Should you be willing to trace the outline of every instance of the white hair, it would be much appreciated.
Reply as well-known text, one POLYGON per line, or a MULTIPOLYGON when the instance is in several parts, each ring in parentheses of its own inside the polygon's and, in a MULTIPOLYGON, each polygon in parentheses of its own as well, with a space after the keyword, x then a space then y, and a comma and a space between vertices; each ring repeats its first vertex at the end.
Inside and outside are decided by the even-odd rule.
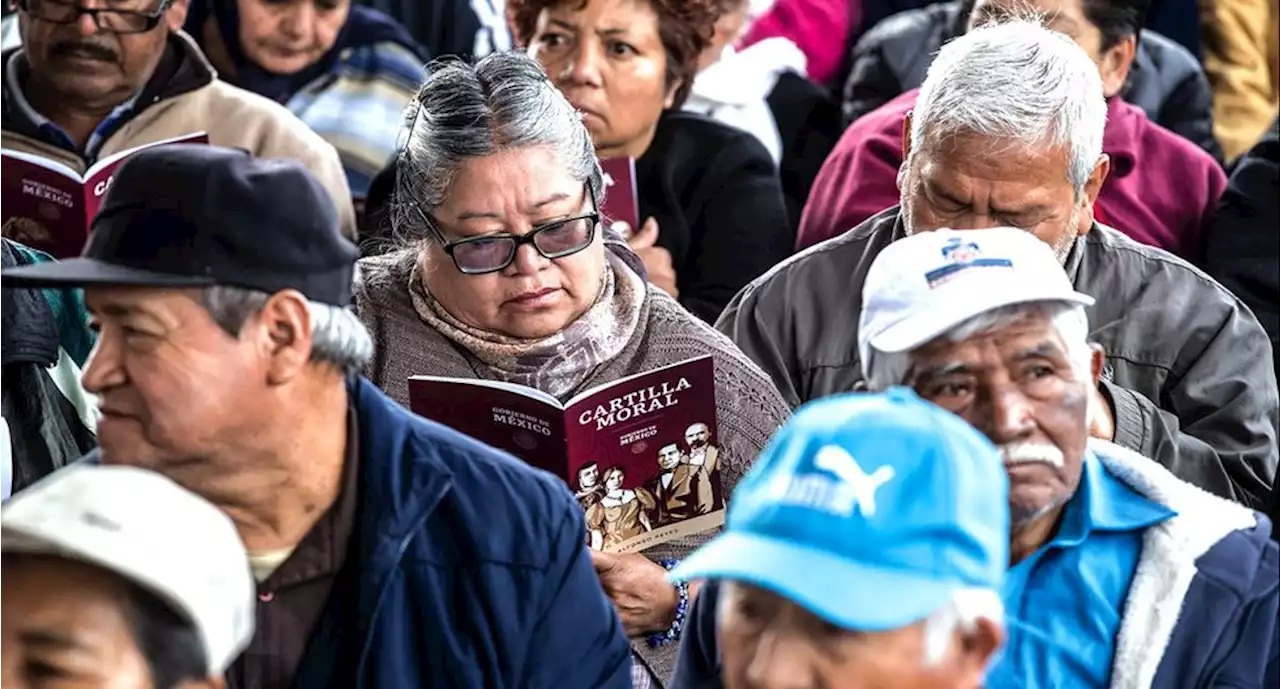
MULTIPOLYGON (((963 636, 973 634, 977 629, 980 620, 985 619, 999 626, 1004 626, 1004 609, 1001 597, 996 591, 987 588, 965 587, 955 590, 947 601, 928 616, 924 621, 924 654, 923 663, 925 667, 935 666, 944 661, 951 647, 952 640, 957 632, 963 636)), ((723 580, 721 584, 722 590, 718 602, 717 623, 723 625, 730 608, 727 604, 734 597, 737 581, 723 580)), ((896 595, 890 591, 884 595, 896 595)))
MULTIPOLYGON (((1078 380, 1089 380, 1091 376, 1093 351, 1089 343, 1088 318, 1083 306, 1067 302, 1027 302, 1003 307, 982 313, 962 322, 941 336, 952 342, 961 342, 970 338, 1022 323, 1035 316, 1048 316, 1055 332, 1062 341, 1073 372, 1078 380)), ((868 389, 872 391, 881 391, 891 386, 907 384, 911 368, 911 352, 881 352, 872 347, 868 361, 863 361, 862 366, 868 389)))
POLYGON ((935 666, 944 661, 951 647, 951 642, 957 632, 963 637, 975 633, 980 620, 986 619, 997 625, 1004 626, 1004 609, 1002 600, 996 591, 985 588, 963 588, 955 591, 949 600, 926 619, 924 633, 924 662, 926 666, 935 666))
POLYGON ((1070 149, 1070 161, 1067 176, 1079 198, 1101 155, 1107 108, 1099 70, 1086 53, 1070 38, 1047 28, 1038 20, 1021 19, 978 27, 944 45, 929 68, 913 109, 911 132, 911 154, 960 134, 974 134, 1006 140, 1025 148, 1045 146, 1070 149))
MULTIPOLYGON (((348 374, 359 373, 373 356, 373 342, 367 330, 352 310, 328 304, 308 301, 307 305, 310 317, 312 342, 310 361, 334 365, 348 374)), ((205 288, 201 292, 200 301, 213 320, 230 335, 238 336, 248 318, 262 309, 271 295, 261 291, 230 286, 217 285, 205 288)))

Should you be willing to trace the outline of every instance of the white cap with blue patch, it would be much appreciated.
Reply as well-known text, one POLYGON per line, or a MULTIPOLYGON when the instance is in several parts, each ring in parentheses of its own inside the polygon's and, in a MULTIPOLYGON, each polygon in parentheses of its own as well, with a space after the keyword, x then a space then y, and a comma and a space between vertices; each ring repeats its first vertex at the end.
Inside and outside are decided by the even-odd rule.
POLYGON ((859 328, 859 352, 865 372, 872 351, 901 352, 913 350, 977 315, 1010 305, 1039 302, 1059 302, 1091 306, 1095 299, 1076 290, 1050 247, 1027 231, 1011 228, 959 231, 945 229, 919 233, 891 243, 874 259, 864 283, 859 328))

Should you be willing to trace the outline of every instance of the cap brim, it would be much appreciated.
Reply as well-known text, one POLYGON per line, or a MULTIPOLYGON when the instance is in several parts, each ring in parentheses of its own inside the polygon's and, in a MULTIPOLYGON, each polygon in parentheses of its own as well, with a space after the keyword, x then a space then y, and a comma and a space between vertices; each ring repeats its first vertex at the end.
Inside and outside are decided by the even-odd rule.
POLYGON ((724 579, 744 582, 774 592, 841 628, 860 631, 880 631, 900 628, 923 619, 943 605, 960 585, 927 578, 908 572, 878 568, 803 546, 749 534, 728 532, 714 539, 688 557, 671 572, 671 578, 677 580, 706 579, 724 579))
MULTIPOLYGON (((13 555, 48 556, 64 560, 79 562, 99 568, 136 585, 159 598, 175 612, 189 621, 198 628, 199 624, 195 611, 163 581, 155 577, 146 569, 128 566, 103 555, 93 548, 86 548, 79 544, 47 534, 34 533, 27 530, 7 526, 0 528, 0 552, 13 555)), ((208 670, 211 676, 219 675, 226 670, 214 665, 215 660, 210 658, 208 670)))
POLYGON ((91 285, 169 287, 206 286, 215 284, 211 277, 170 274, 145 270, 109 263, 94 258, 78 257, 65 260, 28 265, 0 271, 0 284, 6 287, 43 287, 86 286, 91 285))
POLYGON ((9 554, 57 554, 66 551, 62 547, 48 540, 20 531, 6 527, 0 530, 0 551, 9 554))
POLYGON ((1016 295, 1002 294, 988 294, 985 299, 967 299, 961 304, 939 304, 937 308, 905 318, 869 338, 868 342, 873 349, 883 352, 903 352, 912 350, 933 340, 975 316, 1008 306, 1033 303, 1059 303, 1074 304, 1087 307, 1093 305, 1095 301, 1092 297, 1078 292, 1065 293, 1056 290, 1053 294, 1021 293, 1016 295))

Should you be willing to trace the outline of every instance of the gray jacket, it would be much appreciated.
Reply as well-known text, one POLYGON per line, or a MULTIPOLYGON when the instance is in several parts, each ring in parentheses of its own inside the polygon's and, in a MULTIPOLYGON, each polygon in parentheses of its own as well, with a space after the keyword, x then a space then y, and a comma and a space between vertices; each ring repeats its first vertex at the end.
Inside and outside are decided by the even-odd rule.
MULTIPOLYGON (((1098 299, 1088 311, 1093 339, 1107 350, 1103 384, 1115 408, 1115 442, 1159 461, 1179 477, 1212 492, 1257 507, 1265 501, 1276 470, 1280 407, 1269 339, 1252 314, 1225 288, 1186 262, 1162 250, 1142 245, 1107 227, 1097 224, 1072 250, 1065 267, 1077 289, 1098 299)), ((850 231, 793 256, 747 286, 729 304, 716 325, 770 375, 791 406, 862 386, 857 333, 863 283, 872 261, 888 243, 904 235, 897 206, 878 214, 850 231)))

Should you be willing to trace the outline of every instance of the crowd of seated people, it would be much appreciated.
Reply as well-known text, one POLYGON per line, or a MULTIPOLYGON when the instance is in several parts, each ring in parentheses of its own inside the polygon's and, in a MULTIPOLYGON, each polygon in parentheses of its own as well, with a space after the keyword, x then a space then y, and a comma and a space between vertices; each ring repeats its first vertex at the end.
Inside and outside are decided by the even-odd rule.
POLYGON ((1280 685, 1280 391, 1280 0, 97 0, 17 0, 6 5, 2 37, 0 543, 7 582, 0 621, 3 686, 174 689, 517 687, 585 689, 787 689, 801 687, 1270 687, 1280 685))

